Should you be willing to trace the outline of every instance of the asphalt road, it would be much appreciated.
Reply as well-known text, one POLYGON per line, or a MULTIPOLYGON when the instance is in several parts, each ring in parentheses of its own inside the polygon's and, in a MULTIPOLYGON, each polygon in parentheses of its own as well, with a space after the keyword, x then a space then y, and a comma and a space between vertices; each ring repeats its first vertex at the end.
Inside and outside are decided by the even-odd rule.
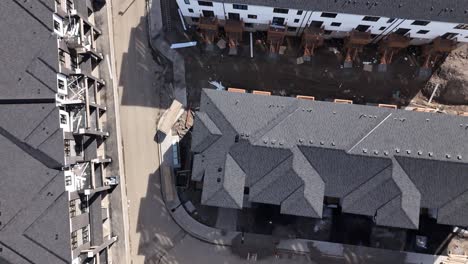
POLYGON ((160 114, 159 85, 156 73, 162 70, 152 59, 148 45, 145 15, 146 4, 144 0, 113 0, 113 7, 115 54, 120 104, 121 126, 123 141, 125 173, 126 175, 130 230, 130 241, 131 259, 133 263, 158 263, 161 255, 166 255, 168 250, 174 246, 173 240, 176 240, 184 234, 167 213, 161 199, 158 171, 159 158, 157 145, 154 139, 156 128, 156 121, 160 114))
MULTIPOLYGON (((113 7, 115 59, 120 103, 120 113, 128 203, 131 259, 133 264, 148 263, 169 263, 173 264, 198 263, 245 263, 246 261, 232 254, 229 248, 220 247, 202 242, 187 235, 171 218, 165 208, 161 196, 158 166, 159 160, 157 144, 154 140, 156 129, 156 121, 163 111, 159 107, 160 103, 161 81, 158 73, 163 69, 152 60, 147 38, 145 11, 145 0, 113 0, 113 7)), ((124 263, 121 259, 118 263, 124 263)), ((166 101, 163 105, 168 105, 166 101)))

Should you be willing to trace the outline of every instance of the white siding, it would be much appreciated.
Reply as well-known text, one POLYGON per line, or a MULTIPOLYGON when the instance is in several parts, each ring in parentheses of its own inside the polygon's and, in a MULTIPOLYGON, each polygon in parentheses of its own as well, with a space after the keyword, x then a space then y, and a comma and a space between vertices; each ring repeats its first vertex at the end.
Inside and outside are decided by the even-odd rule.
MULTIPOLYGON (((397 18, 389 22, 390 17, 382 17, 377 21, 363 21, 364 15, 356 15, 340 13, 334 18, 322 17, 322 11, 317 11, 305 10, 299 15, 296 13, 300 10, 290 8, 288 14, 274 13, 274 7, 250 5, 248 5, 247 10, 234 9, 232 3, 223 3, 213 2, 213 6, 200 6, 197 0, 189 0, 187 5, 184 0, 176 0, 184 17, 199 17, 203 10, 211 10, 221 20, 227 19, 229 13, 238 13, 245 23, 251 23, 255 29, 264 30, 274 17, 285 18, 285 24, 291 27, 296 27, 300 30, 296 32, 289 32, 289 34, 295 34, 300 35, 303 28, 311 24, 312 21, 322 21, 325 30, 334 31, 329 37, 344 37, 346 33, 354 29, 360 25, 367 25, 371 33, 379 36, 388 34, 402 28, 411 29, 408 33, 412 40, 413 45, 429 43, 433 39, 446 33, 458 33, 456 40, 462 42, 468 42, 468 30, 458 29, 454 28, 459 24, 442 22, 430 22, 427 26, 413 25, 414 20, 401 19, 397 18), (429 32, 425 34, 416 33, 421 30, 428 30, 429 32), (256 15, 257 19, 248 18, 248 15, 256 15), (342 23, 338 26, 332 26, 331 23, 342 23), (189 9, 193 9, 193 13, 189 12, 189 9), (296 18, 299 21, 295 22, 296 18)), ((191 18, 187 22, 192 23, 191 18)))

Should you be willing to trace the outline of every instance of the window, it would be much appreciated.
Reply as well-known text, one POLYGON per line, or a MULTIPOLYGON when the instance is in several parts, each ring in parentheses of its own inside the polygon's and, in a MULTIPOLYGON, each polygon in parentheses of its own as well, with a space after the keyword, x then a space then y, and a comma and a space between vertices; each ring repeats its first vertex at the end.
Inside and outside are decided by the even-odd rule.
POLYGON ((65 53, 63 50, 59 50, 59 60, 61 65, 65 65, 66 62, 65 53))
POLYGON ((55 14, 53 14, 53 24, 54 32, 60 36, 64 35, 63 34, 63 21, 60 17, 55 14))
POLYGON ((421 30, 417 31, 417 34, 426 34, 430 31, 428 30, 421 30))
POLYGON ((65 182, 66 186, 71 186, 72 184, 72 179, 71 175, 66 175, 65 178, 65 182))
POLYGON ((188 5, 190 4, 190 0, 184 0, 184 3, 188 5))
POLYGON ((71 239, 72 249, 76 249, 78 247, 78 243, 77 232, 75 231, 74 230, 71 234, 71 239))
POLYGON ((237 4, 233 4, 233 9, 246 10, 248 9, 248 6, 246 5, 237 4))
POLYGON ((429 24, 430 22, 431 21, 427 21, 415 20, 411 25, 425 26, 429 24))
POLYGON ((273 17, 273 19, 272 24, 277 25, 284 25, 285 18, 277 17, 273 17))
POLYGON ((333 23, 332 21, 331 26, 336 27, 342 26, 340 25, 343 23, 334 22, 333 23))
POLYGON ((468 30, 468 24, 461 24, 457 26, 456 25, 455 29, 459 29, 468 30))
POLYGON ((318 27, 319 28, 323 25, 323 21, 312 21, 310 25, 310 26, 314 27, 318 27))
POLYGON ((199 18, 197 17, 193 17, 191 18, 192 22, 199 22, 199 18))
POLYGON ((289 27, 288 26, 287 31, 292 32, 293 32, 297 31, 297 27, 289 27))
POLYGON ((300 20, 298 19, 294 19, 294 23, 299 23, 300 20))
POLYGON ((87 226, 85 227, 83 227, 82 230, 82 239, 84 245, 86 243, 89 242, 89 231, 87 226))
POLYGON ((209 10, 202 10, 203 16, 206 17, 214 17, 214 12, 209 10))
POLYGON ((249 188, 249 187, 244 187, 244 195, 249 195, 249 191, 250 193, 249 188))
POLYGON ((253 15, 249 14, 248 17, 250 19, 256 19, 257 17, 257 15, 253 15))
POLYGON ((401 35, 405 35, 411 30, 409 29, 404 28, 400 28, 393 33, 395 33, 401 35))
POLYGON ((366 16, 361 20, 366 21, 370 21, 375 22, 379 20, 381 18, 379 17, 370 16, 366 16))
POLYGON ((381 31, 386 29, 386 27, 380 27, 379 30, 381 30, 381 31))
POLYGON ((371 27, 368 25, 358 25, 355 29, 358 31, 365 32, 371 27))
POLYGON ((253 24, 251 23, 244 23, 244 26, 250 28, 254 27, 253 26, 253 24))
POLYGON ((63 124, 67 124, 67 116, 63 114, 60 114, 60 123, 63 124))
POLYGON ((213 6, 213 3, 212 2, 204 1, 198 1, 198 5, 203 6, 213 6))
POLYGON ((193 9, 189 8, 188 11, 189 13, 193 13, 194 12, 193 9))
POLYGON ((75 216, 76 216, 76 200, 71 200, 69 205, 69 209, 70 217, 71 218, 75 216))
POLYGON ((59 93, 63 93, 66 94, 67 81, 66 76, 61 74, 57 74, 57 88, 59 93))
POLYGON ((387 22, 387 23, 391 23, 395 21, 397 19, 393 18, 390 18, 387 22))
POLYGON ((332 18, 336 18, 337 14, 336 13, 332 13, 322 12, 321 17, 332 18))
POLYGON ((240 15, 237 13, 228 13, 228 18, 232 20, 240 20, 240 15))
POLYGON ((274 8, 273 12, 275 13, 288 14, 289 10, 290 9, 275 8, 274 8))
POLYGON ((446 39, 453 39, 457 37, 458 33, 452 33, 448 32, 441 36, 441 38, 446 39))
POLYGON ((302 10, 298 10, 297 13, 297 15, 302 15, 303 13, 303 11, 302 10))

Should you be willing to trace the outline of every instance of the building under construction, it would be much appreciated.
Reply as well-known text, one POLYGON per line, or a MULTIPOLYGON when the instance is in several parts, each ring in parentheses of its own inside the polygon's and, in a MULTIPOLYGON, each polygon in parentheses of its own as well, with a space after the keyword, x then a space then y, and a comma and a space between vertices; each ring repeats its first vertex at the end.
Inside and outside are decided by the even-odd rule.
POLYGON ((110 213, 112 191, 119 183, 119 175, 111 173, 107 166, 113 161, 108 153, 107 138, 110 134, 106 104, 114 102, 105 98, 106 81, 100 77, 100 64, 103 56, 98 44, 102 32, 95 24, 95 10, 102 7, 102 1, 55 0, 51 1, 1 1, 0 12, 4 22, 0 26, 4 33, 12 32, 10 37, 2 39, 2 55, 0 105, 0 133, 2 180, 0 187, 0 263, 112 263, 110 251, 118 239, 111 224, 110 213))

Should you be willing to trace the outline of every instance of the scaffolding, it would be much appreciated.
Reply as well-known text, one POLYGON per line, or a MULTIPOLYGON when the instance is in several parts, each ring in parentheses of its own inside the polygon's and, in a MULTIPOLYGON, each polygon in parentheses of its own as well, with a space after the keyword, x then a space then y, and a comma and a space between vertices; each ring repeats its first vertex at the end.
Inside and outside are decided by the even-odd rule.
POLYGON ((352 63, 356 58, 358 54, 359 53, 363 51, 363 47, 371 42, 371 33, 369 32, 363 32, 355 30, 354 30, 349 33, 349 35, 345 40, 345 46, 344 46, 346 51, 345 64, 353 65, 352 64, 352 63))
POLYGON ((314 55, 314 53, 315 49, 321 46, 323 46, 324 42, 324 31, 322 28, 310 26, 304 30, 302 37, 302 41, 301 44, 304 49, 304 57, 309 57, 314 55))
POLYGON ((219 32, 219 28, 218 19, 215 17, 200 17, 198 25, 198 27, 200 30, 200 35, 202 39, 205 43, 209 45, 214 43, 215 42, 215 38, 218 36, 219 32))
POLYGON ((267 33, 267 42, 269 45, 269 49, 270 53, 274 54, 279 53, 281 45, 283 44, 287 31, 287 26, 278 25, 274 25, 270 23, 267 33))
POLYGON ((242 40, 242 38, 244 30, 244 23, 242 20, 238 20, 228 19, 225 23, 224 30, 225 30, 228 41, 229 48, 233 48, 237 47, 242 40))
POLYGON ((426 68, 427 69, 432 68, 437 60, 442 57, 446 55, 456 48, 457 44, 455 40, 446 39, 439 37, 435 38, 432 43, 428 44, 423 47, 423 52, 424 62, 422 68, 426 68))
POLYGON ((393 33, 388 35, 381 40, 379 44, 379 51, 381 55, 380 62, 380 64, 384 65, 387 64, 391 64, 394 56, 396 54, 401 50, 407 48, 410 44, 410 38, 397 34, 393 33))

